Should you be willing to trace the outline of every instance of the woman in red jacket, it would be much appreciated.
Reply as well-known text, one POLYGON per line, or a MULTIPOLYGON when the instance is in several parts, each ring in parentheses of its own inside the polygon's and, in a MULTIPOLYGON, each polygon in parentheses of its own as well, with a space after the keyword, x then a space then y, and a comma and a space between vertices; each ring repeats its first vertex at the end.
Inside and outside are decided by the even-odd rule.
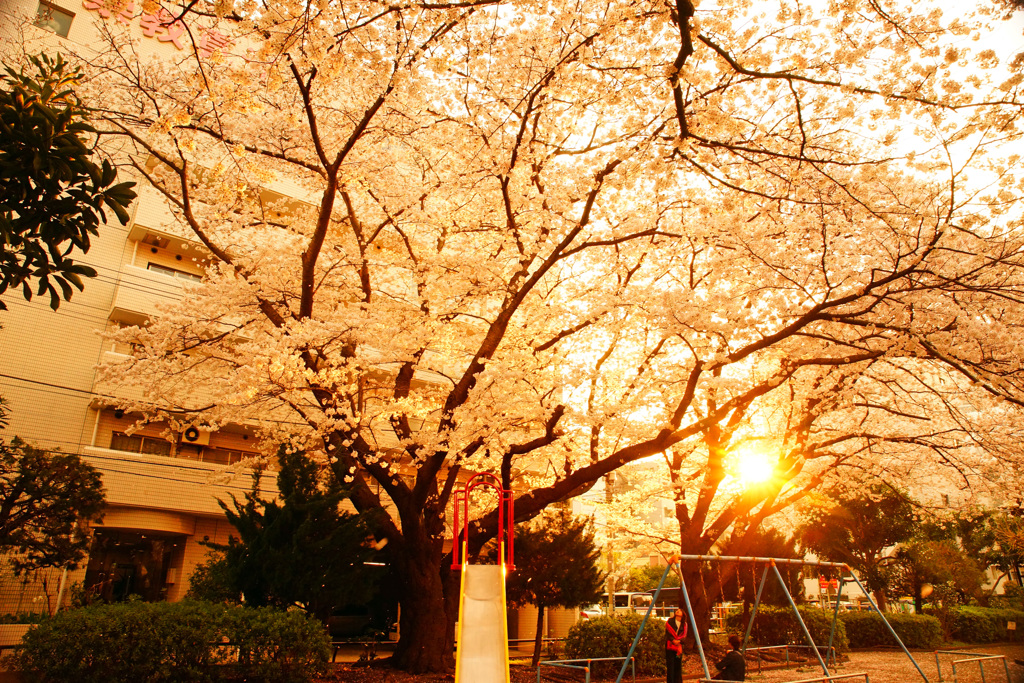
POLYGON ((666 651, 667 683, 681 683, 682 677, 682 642, 687 634, 687 628, 682 609, 676 609, 673 618, 666 623, 666 651))

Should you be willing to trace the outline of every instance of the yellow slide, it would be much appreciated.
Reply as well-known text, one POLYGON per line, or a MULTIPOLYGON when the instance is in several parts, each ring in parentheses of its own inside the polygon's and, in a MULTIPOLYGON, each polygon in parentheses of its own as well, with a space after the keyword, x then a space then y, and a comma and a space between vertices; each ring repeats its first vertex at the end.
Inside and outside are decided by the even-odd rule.
POLYGON ((475 565, 463 564, 462 569, 455 683, 509 683, 508 646, 505 595, 505 574, 503 565, 475 565))

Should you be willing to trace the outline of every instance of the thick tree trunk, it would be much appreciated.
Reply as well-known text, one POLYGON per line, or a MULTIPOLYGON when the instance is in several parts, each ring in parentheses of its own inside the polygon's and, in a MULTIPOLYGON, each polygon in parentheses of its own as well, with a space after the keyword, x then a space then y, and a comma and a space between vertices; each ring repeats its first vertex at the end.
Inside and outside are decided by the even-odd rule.
POLYGON ((536 630, 533 656, 531 666, 533 668, 537 668, 539 664, 539 660, 542 646, 544 610, 545 609, 543 605, 538 605, 537 614, 536 630))
POLYGON ((410 547, 399 560, 399 573, 404 579, 404 584, 398 588, 401 606, 400 637, 393 660, 394 666, 413 673, 442 673, 450 671, 454 666, 454 621, 449 621, 440 557, 435 558, 424 552, 414 552, 410 547))
POLYGON ((874 590, 873 593, 873 597, 876 605, 879 611, 885 613, 887 609, 887 601, 886 594, 884 590, 874 590))
MULTIPOLYGON (((695 638, 699 636, 702 643, 710 643, 711 609, 718 596, 709 591, 712 586, 706 586, 702 577, 700 564, 690 562, 684 564, 682 570, 682 580, 686 582, 686 586, 694 616, 697 632, 688 634, 687 644, 695 643, 695 638)), ((679 607, 685 612, 686 607, 681 598, 679 607)))

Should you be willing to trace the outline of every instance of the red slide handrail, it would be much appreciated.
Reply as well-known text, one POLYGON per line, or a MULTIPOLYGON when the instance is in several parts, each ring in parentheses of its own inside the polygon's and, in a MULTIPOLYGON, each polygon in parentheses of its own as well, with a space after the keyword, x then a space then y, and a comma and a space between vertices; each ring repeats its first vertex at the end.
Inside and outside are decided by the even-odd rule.
POLYGON ((510 570, 514 569, 514 546, 513 542, 514 510, 514 502, 511 490, 502 488, 500 479, 492 473, 482 472, 474 475, 461 488, 454 490, 453 503, 453 518, 452 569, 460 569, 466 558, 462 557, 465 539, 468 539, 469 525, 469 499, 473 489, 483 486, 493 489, 499 498, 498 515, 498 536, 499 540, 504 538, 505 556, 503 563, 510 570), (460 507, 462 513, 460 522, 460 507))

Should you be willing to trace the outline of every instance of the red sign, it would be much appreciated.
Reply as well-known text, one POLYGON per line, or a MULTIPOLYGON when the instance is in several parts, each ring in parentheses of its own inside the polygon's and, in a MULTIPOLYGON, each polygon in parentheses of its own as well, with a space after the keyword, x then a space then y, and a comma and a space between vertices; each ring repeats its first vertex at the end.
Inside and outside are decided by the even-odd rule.
MULTIPOLYGON (((183 39, 187 30, 183 21, 163 7, 159 7, 155 13, 145 11, 138 16, 143 35, 149 38, 155 38, 161 42, 170 42, 179 50, 184 49, 183 39)), ((83 0, 83 7, 87 10, 97 12, 101 17, 108 19, 115 15, 123 24, 129 24, 136 17, 135 0, 127 0, 122 9, 114 14, 107 6, 104 0, 83 0)), ((232 45, 229 37, 212 28, 203 31, 197 49, 201 56, 208 57, 215 52, 232 45)))

